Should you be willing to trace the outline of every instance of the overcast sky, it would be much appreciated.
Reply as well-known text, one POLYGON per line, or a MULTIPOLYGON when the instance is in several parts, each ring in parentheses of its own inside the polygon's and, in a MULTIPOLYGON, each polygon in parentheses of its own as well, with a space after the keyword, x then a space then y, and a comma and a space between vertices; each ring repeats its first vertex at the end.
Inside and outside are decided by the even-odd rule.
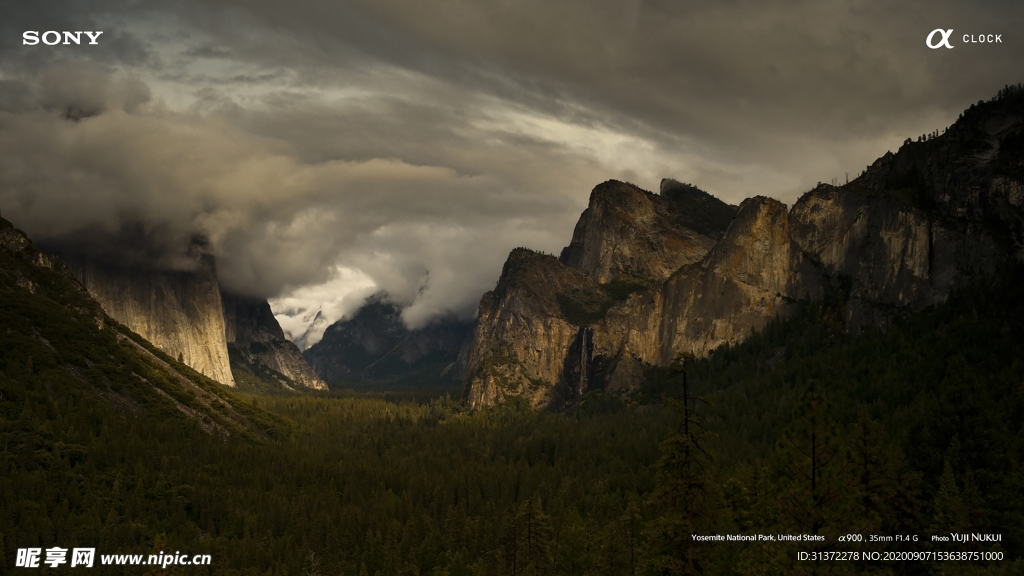
POLYGON ((186 253, 193 238, 207 238, 226 289, 270 298, 285 328, 298 333, 318 308, 335 320, 378 289, 390 293, 413 327, 445 315, 472 318, 481 293, 493 287, 508 251, 518 245, 556 253, 565 245, 593 187, 606 179, 623 179, 655 192, 663 176, 692 183, 733 204, 758 193, 791 203, 818 182, 851 176, 905 139, 949 125, 973 102, 991 97, 1005 84, 1024 81, 1024 8, 1019 2, 709 2, 570 0, 339 0, 167 2, 94 0, 11 4, 0 7, 0 211, 47 247, 84 249, 102 256, 172 268, 187 267, 186 253), (103 30, 97 45, 22 45, 25 31, 103 30), (934 28, 953 29, 950 48, 929 49, 924 40, 934 28), (1001 43, 963 43, 963 34, 1001 34, 1001 43))

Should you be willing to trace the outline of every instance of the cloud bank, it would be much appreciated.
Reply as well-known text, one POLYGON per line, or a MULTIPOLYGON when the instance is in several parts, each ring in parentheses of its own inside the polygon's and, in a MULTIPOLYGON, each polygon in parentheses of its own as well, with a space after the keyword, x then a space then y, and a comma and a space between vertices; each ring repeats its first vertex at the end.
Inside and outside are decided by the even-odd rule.
POLYGON ((96 3, 62 2, 4 7, 0 20, 0 210, 47 247, 81 250, 126 264, 187 268, 189 245, 201 238, 218 258, 219 274, 226 289, 271 299, 293 334, 319 309, 332 318, 347 314, 369 290, 388 292, 413 327, 442 316, 473 317, 480 294, 493 286, 508 250, 519 245, 556 253, 567 241, 593 186, 612 177, 655 190, 662 176, 692 182, 732 203, 758 193, 790 202, 817 182, 855 174, 907 138, 947 125, 969 104, 1021 79, 1023 8, 1015 3, 910 2, 763 3, 560 0, 556 2, 382 1, 266 3, 237 0, 167 3, 110 0, 96 3), (100 46, 21 46, 22 30, 104 30, 100 46), (1003 43, 930 51, 923 39, 939 27, 970 33, 1002 33, 1003 43))

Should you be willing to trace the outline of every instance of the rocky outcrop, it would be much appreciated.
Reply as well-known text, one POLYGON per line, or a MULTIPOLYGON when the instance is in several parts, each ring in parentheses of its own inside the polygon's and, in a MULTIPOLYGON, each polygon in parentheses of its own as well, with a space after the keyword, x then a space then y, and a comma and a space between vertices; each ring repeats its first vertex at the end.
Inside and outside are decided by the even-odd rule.
POLYGON ((191 271, 173 271, 120 267, 102 264, 82 257, 68 257, 68 263, 73 273, 109 316, 145 338, 169 355, 182 361, 202 374, 228 386, 235 385, 229 361, 221 296, 213 256, 198 253, 194 258, 195 269, 191 271))
POLYGON ((498 402, 508 395, 524 396, 535 407, 557 408, 570 404, 595 385, 619 391, 634 388, 642 381, 642 364, 660 358, 662 309, 665 298, 661 285, 681 268, 704 260, 723 234, 737 209, 691 186, 664 179, 660 196, 626 183, 609 180, 594 189, 589 206, 577 224, 572 243, 563 251, 559 260, 524 249, 511 252, 496 289, 481 298, 477 330, 467 362, 466 393, 471 406, 478 407, 498 402))
POLYGON ((24 232, 14 227, 12 223, 0 217, 0 248, 8 250, 14 253, 20 253, 27 257, 32 265, 37 267, 46 268, 67 276, 72 276, 71 272, 63 260, 53 255, 36 248, 24 232))
MULTIPOLYGON (((103 328, 106 320, 103 310, 89 295, 83 286, 78 282, 62 259, 38 249, 24 232, 14 227, 12 223, 0 217, 0 250, 7 251, 32 267, 46 269, 70 280, 67 289, 68 293, 75 292, 74 303, 67 306, 69 310, 91 318, 99 328, 103 328)), ((12 276, 13 284, 25 289, 33 295, 46 292, 45 287, 39 284, 39 279, 24 273, 20 267, 16 266, 0 270, 0 274, 12 276)))
POLYGON ((682 266, 699 260, 714 246, 735 212, 735 208, 693 187, 671 180, 662 181, 662 195, 656 195, 629 184, 612 180, 597 186, 592 192, 588 207, 583 213, 575 229, 571 243, 561 252, 561 262, 586 274, 599 283, 606 283, 620 277, 649 279, 662 282, 682 266))
POLYGON ((947 226, 942 220, 915 206, 888 195, 868 196, 857 190, 821 186, 802 197, 793 209, 794 239, 808 256, 820 264, 824 273, 833 278, 848 280, 851 284, 847 313, 847 325, 854 333, 867 325, 886 326, 894 309, 918 309, 944 301, 953 289, 965 280, 994 271, 1001 253, 990 235, 982 231, 969 234, 947 226))
POLYGON ((1005 261, 1024 257, 1024 95, 1021 91, 971 109, 944 134, 907 142, 896 154, 887 153, 855 180, 842 187, 822 185, 802 196, 790 212, 778 201, 762 197, 748 199, 736 210, 689 186, 666 179, 658 196, 624 183, 606 182, 595 189, 560 262, 521 249, 512 253, 495 290, 481 299, 479 322, 466 373, 466 395, 473 408, 500 402, 510 395, 525 395, 534 406, 561 408, 594 387, 625 394, 641 385, 645 366, 670 364, 680 351, 705 356, 720 346, 738 343, 776 316, 786 317, 799 299, 816 300, 832 289, 846 299, 847 329, 854 333, 869 325, 883 327, 900 315, 945 301, 953 290, 995 271, 1005 261), (645 280, 621 292, 622 277, 645 280), (734 216, 726 230, 721 223, 725 215, 734 216))
POLYGON ((642 364, 668 365, 679 352, 690 352, 700 357, 725 344, 737 344, 776 316, 785 317, 796 298, 819 298, 825 285, 813 265, 805 260, 799 246, 791 240, 789 217, 785 205, 773 199, 758 197, 745 200, 722 239, 701 261, 681 268, 656 291, 634 295, 625 303, 610 310, 607 316, 593 327, 593 357, 597 365, 608 364, 606 381, 592 382, 614 391, 627 392, 636 389, 642 382, 642 364))
POLYGON ((578 391, 568 389, 573 384, 571 375, 563 374, 566 359, 577 340, 584 338, 579 323, 569 320, 573 315, 604 306, 607 298, 597 283, 585 274, 562 264, 552 256, 517 247, 509 256, 495 290, 484 294, 481 300, 476 330, 467 361, 467 394, 469 405, 475 408, 495 403, 510 395, 523 396, 535 407, 555 407, 578 391))
POLYGON ((25 234, 16 228, 9 222, 0 217, 0 247, 15 253, 20 252, 30 247, 31 243, 25 234))
POLYGON ((386 300, 386 295, 380 294, 373 297, 351 318, 344 318, 327 327, 320 341, 305 351, 304 355, 310 366, 328 383, 335 384, 386 381, 396 382, 415 377, 421 382, 432 381, 439 384, 460 382, 464 371, 466 350, 472 336, 473 324, 451 320, 440 320, 421 328, 409 330, 402 321, 400 308, 386 300))
POLYGON ((800 247, 791 238, 787 207, 779 201, 763 197, 754 197, 743 202, 735 219, 717 246, 700 263, 680 269, 662 288, 663 305, 659 339, 660 349, 656 356, 644 356, 660 365, 668 365, 679 351, 691 352, 700 357, 725 344, 737 344, 777 315, 786 316, 788 304, 798 298, 817 299, 824 286, 813 266, 804 260, 800 247))
POLYGON ((241 361, 238 369, 245 369, 249 366, 260 366, 287 379, 283 384, 294 383, 311 389, 326 390, 327 386, 306 362, 297 346, 286 338, 267 301, 262 299, 230 294, 221 292, 223 306, 226 340, 229 351, 237 355, 241 361))

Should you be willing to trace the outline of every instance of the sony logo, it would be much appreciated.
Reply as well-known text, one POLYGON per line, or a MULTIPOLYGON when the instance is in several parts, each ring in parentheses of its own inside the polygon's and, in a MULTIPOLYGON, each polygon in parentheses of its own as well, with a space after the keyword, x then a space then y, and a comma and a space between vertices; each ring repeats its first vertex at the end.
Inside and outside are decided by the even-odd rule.
POLYGON ((98 44, 97 39, 104 32, 100 31, 76 31, 72 32, 66 31, 61 32, 57 31, 48 31, 40 33, 39 31, 25 31, 23 34, 23 45, 37 45, 41 40, 43 44, 50 46, 63 43, 65 45, 82 43, 82 34, 85 34, 89 40, 88 44, 94 45, 98 44))

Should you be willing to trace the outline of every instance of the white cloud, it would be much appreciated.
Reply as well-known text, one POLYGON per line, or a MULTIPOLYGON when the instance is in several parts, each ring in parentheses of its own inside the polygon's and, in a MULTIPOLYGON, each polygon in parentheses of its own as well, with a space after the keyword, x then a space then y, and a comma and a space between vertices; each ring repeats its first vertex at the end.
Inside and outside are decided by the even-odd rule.
POLYGON ((359 270, 341 267, 335 267, 332 275, 328 281, 320 284, 301 287, 277 298, 268 300, 279 323, 289 339, 300 342, 303 349, 307 348, 320 341, 326 327, 358 309, 368 296, 380 289, 373 280, 359 270), (312 326, 315 319, 317 326, 312 326))

